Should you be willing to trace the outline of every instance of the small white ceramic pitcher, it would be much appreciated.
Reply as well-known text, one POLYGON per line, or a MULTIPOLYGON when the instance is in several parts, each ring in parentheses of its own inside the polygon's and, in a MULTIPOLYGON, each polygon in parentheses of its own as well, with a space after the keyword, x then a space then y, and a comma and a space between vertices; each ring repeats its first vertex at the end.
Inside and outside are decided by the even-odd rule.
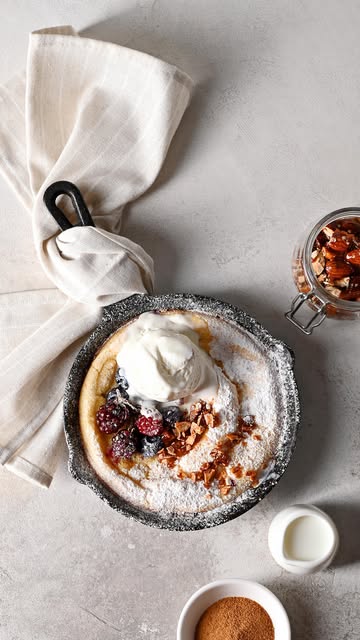
POLYGON ((270 525, 268 537, 269 548, 274 559, 281 567, 292 573, 303 575, 313 573, 326 568, 332 561, 338 548, 339 540, 338 532, 334 523, 328 515, 313 505, 304 505, 300 504, 288 507, 277 514, 270 525))

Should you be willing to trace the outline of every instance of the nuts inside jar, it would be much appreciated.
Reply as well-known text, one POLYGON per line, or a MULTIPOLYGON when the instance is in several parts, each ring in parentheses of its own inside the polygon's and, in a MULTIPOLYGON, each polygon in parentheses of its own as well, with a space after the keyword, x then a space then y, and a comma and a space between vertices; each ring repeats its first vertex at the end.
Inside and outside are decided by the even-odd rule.
POLYGON ((360 302, 360 218, 349 218, 332 222, 322 229, 316 238, 312 249, 312 268, 319 283, 328 293, 338 299, 356 302, 360 302))

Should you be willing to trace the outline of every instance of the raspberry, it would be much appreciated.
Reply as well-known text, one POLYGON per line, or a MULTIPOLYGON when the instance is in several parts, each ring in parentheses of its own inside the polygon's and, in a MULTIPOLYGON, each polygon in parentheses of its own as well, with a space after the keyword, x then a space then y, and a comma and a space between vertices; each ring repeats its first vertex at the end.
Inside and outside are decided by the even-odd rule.
POLYGON ((123 430, 118 432, 112 439, 112 444, 111 448, 109 452, 110 457, 115 461, 121 458, 129 459, 136 452, 137 446, 137 437, 136 433, 134 429, 130 430, 123 430))
POLYGON ((162 409, 162 413, 165 427, 169 428, 173 428, 176 422, 182 421, 183 417, 183 413, 179 407, 174 405, 172 406, 166 407, 162 409))
POLYGON ((100 407, 96 414, 96 422, 100 431, 107 434, 115 433, 128 421, 130 414, 129 408, 124 404, 115 405, 115 403, 108 403, 100 407))
POLYGON ((145 457, 150 457, 155 456, 158 451, 164 447, 164 445, 161 436, 144 436, 139 439, 138 449, 141 454, 145 457))
POLYGON ((161 413, 156 409, 151 407, 151 408, 142 407, 140 415, 136 421, 136 425, 140 433, 144 435, 151 436, 156 436, 160 435, 163 431, 163 419, 161 413))

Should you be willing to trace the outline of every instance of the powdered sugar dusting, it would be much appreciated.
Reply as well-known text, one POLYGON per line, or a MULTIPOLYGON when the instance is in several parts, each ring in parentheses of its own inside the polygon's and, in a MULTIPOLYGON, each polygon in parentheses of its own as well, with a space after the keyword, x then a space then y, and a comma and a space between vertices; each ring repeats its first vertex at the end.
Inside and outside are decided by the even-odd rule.
MULTIPOLYGON (((104 309, 103 319, 79 353, 70 372, 64 396, 65 433, 69 451, 69 468, 74 478, 86 485, 112 508, 129 517, 151 526, 179 530, 192 530, 216 526, 244 513, 262 499, 280 479, 288 464, 294 448, 300 416, 300 408, 296 383, 293 372, 293 355, 284 343, 270 335, 257 321, 242 310, 216 299, 188 294, 174 294, 152 295, 137 294, 104 309), (225 499, 216 495, 211 487, 204 497, 204 501, 212 497, 213 509, 188 511, 188 501, 184 501, 185 511, 167 510, 148 506, 150 500, 136 502, 136 482, 141 487, 147 472, 144 468, 142 480, 134 477, 138 473, 134 468, 131 482, 126 471, 123 480, 119 473, 109 467, 107 479, 96 471, 96 462, 85 447, 79 424, 79 398, 85 376, 97 352, 112 334, 147 311, 164 312, 183 312, 204 317, 215 334, 217 324, 229 326, 234 335, 238 332, 244 338, 235 341, 236 349, 248 362, 248 373, 251 374, 251 362, 258 362, 253 375, 259 374, 262 365, 262 376, 271 389, 271 402, 264 414, 275 417, 273 424, 269 421, 263 421, 261 428, 273 434, 275 444, 267 468, 259 472, 260 485, 254 488, 237 484, 235 496, 233 489, 225 499), (247 352, 247 337, 252 345, 247 352)), ((240 394, 242 409, 250 412, 250 397, 253 392, 251 386, 233 377, 240 394)), ((183 499, 185 491, 183 483, 174 480, 173 497, 181 490, 183 499)), ((228 375, 232 377, 230 370, 231 362, 226 362, 228 375)), ((205 490, 198 482, 198 496, 205 490)), ((168 471, 161 468, 159 473, 168 471)), ((146 492, 142 486, 143 497, 146 492)))
MULTIPOLYGON (((218 392, 214 402, 214 407, 218 415, 218 425, 209 429, 189 453, 178 459, 174 467, 170 469, 155 458, 146 461, 137 455, 134 466, 125 469, 119 464, 120 473, 109 465, 98 443, 92 442, 92 463, 99 474, 112 488, 133 504, 152 510, 181 513, 211 510, 241 495, 251 484, 250 477, 237 478, 230 469, 239 464, 246 472, 260 472, 272 456, 277 439, 277 416, 271 360, 257 342, 237 327, 215 318, 196 316, 197 323, 206 323, 212 337, 209 347, 209 354, 216 363, 215 368, 218 381, 218 392), (249 415, 254 417, 259 427, 256 432, 261 439, 256 440, 249 436, 244 443, 239 443, 232 448, 227 473, 232 479, 233 485, 227 496, 221 495, 217 481, 213 482, 209 488, 205 488, 201 481, 194 482, 188 477, 178 478, 179 470, 189 474, 199 471, 202 464, 213 461, 211 453, 215 445, 224 441, 226 434, 237 432, 239 416, 249 415)), ((192 401, 200 399, 195 396, 192 401)))

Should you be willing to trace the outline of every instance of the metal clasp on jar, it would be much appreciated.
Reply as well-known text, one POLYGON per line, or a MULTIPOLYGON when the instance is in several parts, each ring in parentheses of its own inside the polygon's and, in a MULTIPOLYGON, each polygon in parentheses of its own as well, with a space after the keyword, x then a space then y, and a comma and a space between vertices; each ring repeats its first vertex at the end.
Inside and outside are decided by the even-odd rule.
POLYGON ((311 335, 314 329, 320 325, 326 318, 326 308, 328 303, 323 301, 316 296, 312 289, 307 293, 299 293, 294 299, 292 303, 291 308, 285 315, 287 319, 304 333, 307 335, 311 335), (302 305, 311 299, 311 306, 316 309, 315 313, 306 324, 302 323, 299 319, 295 317, 302 305))

